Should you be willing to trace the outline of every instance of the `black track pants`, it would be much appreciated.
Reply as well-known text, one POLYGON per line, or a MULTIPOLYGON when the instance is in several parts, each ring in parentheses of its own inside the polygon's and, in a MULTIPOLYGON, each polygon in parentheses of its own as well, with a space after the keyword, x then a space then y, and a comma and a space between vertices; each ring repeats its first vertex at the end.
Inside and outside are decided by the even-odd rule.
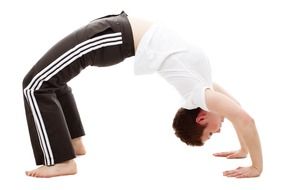
POLYGON ((118 15, 110 15, 94 20, 87 25, 75 31, 60 41, 47 52, 32 68, 25 77, 23 81, 23 85, 24 101, 28 126, 33 150, 37 165, 51 165, 75 158, 75 154, 70 140, 84 135, 84 131, 71 89, 66 83, 79 74, 81 70, 91 65, 100 67, 113 65, 122 61, 126 58, 134 55, 134 45, 131 27, 126 14, 123 12, 118 15))

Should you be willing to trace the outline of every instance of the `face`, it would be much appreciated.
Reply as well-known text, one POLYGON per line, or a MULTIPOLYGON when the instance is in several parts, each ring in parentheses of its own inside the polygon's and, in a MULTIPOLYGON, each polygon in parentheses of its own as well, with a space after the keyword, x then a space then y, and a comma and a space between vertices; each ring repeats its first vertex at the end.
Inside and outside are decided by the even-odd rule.
POLYGON ((201 138, 203 142, 207 141, 214 133, 219 133, 221 129, 220 129, 225 118, 217 114, 211 112, 201 111, 198 116, 196 120, 199 124, 207 126, 203 132, 203 134, 201 138))

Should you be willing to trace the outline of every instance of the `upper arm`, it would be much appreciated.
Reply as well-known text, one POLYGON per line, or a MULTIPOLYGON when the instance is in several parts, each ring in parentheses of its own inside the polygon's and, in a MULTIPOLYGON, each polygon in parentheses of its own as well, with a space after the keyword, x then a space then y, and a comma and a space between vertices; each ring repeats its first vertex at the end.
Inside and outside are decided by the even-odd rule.
POLYGON ((224 94, 211 89, 206 89, 205 94, 206 101, 207 107, 209 110, 227 118, 228 119, 233 123, 242 122, 246 122, 250 119, 252 119, 250 117, 235 100, 224 94))
POLYGON ((240 104, 233 96, 229 94, 226 90, 216 83, 213 83, 213 88, 214 90, 223 94, 227 96, 234 101, 239 104, 240 104))

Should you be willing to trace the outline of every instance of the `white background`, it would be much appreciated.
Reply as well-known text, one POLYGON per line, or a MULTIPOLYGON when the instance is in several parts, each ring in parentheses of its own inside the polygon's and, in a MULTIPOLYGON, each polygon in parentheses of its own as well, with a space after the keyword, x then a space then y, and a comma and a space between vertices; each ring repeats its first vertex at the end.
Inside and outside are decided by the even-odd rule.
POLYGON ((22 189, 26 190, 67 189, 166 189, 246 189, 256 190, 274 188, 284 189, 284 142, 284 71, 285 30, 284 26, 285 6, 281 0, 196 0, 175 1, 157 0, 124 0, 92 0, 88 1, 54 0, 45 1, 31 0, 10 0, 5 2, 1 1, 0 10, 1 28, 0 32, 1 64, 0 74, 1 94, 0 104, 1 113, 0 158, 1 178, 0 189, 22 189), (250 159, 230 160, 212 157, 213 152, 238 149, 238 142, 230 122, 225 122, 221 134, 216 135, 202 148, 189 147, 180 142, 173 134, 171 125, 173 117, 180 104, 180 97, 175 90, 157 75, 135 76, 133 72, 133 57, 123 63, 109 68, 88 68, 71 82, 87 135, 84 139, 88 151, 87 155, 76 159, 79 171, 77 175, 45 179, 37 179, 24 176, 24 171, 35 168, 24 112, 21 85, 23 77, 42 55, 54 44, 66 35, 97 17, 120 12, 124 9, 128 14, 165 23, 179 32, 187 40, 203 48, 207 53, 211 62, 214 80, 223 86, 240 101, 243 106, 255 119, 263 147, 264 163, 264 171, 261 177, 249 179, 235 179, 223 177, 222 171, 250 164, 250 159))

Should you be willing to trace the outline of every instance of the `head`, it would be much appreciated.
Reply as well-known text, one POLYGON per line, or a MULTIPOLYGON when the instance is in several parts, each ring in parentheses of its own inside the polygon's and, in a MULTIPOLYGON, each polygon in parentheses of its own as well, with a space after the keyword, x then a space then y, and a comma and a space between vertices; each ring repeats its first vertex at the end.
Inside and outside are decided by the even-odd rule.
POLYGON ((205 111, 199 108, 190 110, 182 108, 180 108, 176 114, 174 119, 173 122, 173 127, 175 131, 176 136, 182 141, 186 143, 188 145, 197 146, 201 146, 210 138, 212 134, 220 132, 220 128, 224 118, 217 114, 210 112, 205 111))

